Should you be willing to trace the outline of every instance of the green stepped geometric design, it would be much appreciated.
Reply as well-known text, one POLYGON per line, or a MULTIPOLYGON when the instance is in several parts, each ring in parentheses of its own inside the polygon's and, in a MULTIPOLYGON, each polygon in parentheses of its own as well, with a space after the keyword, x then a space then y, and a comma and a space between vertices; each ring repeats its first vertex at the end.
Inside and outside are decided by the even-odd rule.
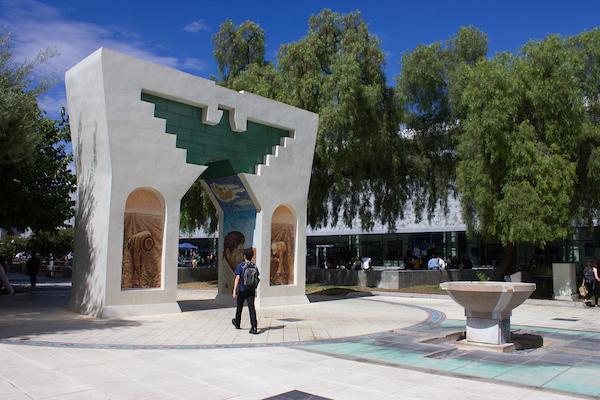
POLYGON ((202 175, 203 179, 234 175, 241 173, 249 173, 254 174, 256 165, 263 163, 265 155, 273 153, 273 147, 280 144, 282 138, 291 136, 289 131, 249 121, 245 132, 235 132, 231 130, 229 122, 229 112, 224 109, 221 121, 215 126, 202 123, 202 108, 189 105, 141 92, 141 100, 155 104, 154 117, 166 119, 166 133, 176 134, 176 147, 187 150, 186 163, 210 166, 202 175))

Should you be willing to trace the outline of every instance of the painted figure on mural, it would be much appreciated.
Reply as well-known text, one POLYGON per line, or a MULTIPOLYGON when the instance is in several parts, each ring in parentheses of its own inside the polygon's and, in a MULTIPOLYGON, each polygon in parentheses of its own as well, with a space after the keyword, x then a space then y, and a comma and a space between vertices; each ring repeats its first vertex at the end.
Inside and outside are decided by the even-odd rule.
POLYGON ((270 281, 271 285, 288 285, 294 283, 294 259, 295 227, 293 213, 287 208, 280 205, 273 214, 271 229, 271 249, 270 272, 270 281))
POLYGON ((163 226, 164 216, 161 202, 153 193, 143 190, 137 190, 132 193, 127 200, 125 212, 122 272, 121 287, 125 289, 142 288, 157 288, 161 286, 161 270, 163 226))
POLYGON ((153 262, 152 256, 151 252, 155 245, 152 235, 149 231, 145 230, 132 235, 131 235, 127 241, 126 248, 129 253, 129 260, 131 264, 131 279, 135 284, 140 285, 144 280, 145 271, 147 266, 153 262))
POLYGON ((240 231, 232 231, 225 234, 223 245, 224 249, 223 252, 223 258, 225 262, 224 275, 226 288, 232 287, 235 276, 234 273, 236 266, 244 260, 244 253, 245 237, 240 231))

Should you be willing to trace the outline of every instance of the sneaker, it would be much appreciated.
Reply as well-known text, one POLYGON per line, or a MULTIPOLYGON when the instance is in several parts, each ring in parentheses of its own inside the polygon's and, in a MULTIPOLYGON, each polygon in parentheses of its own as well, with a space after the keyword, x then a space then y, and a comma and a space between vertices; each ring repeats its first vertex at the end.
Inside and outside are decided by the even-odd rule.
POLYGON ((236 329, 240 329, 240 324, 238 324, 235 318, 231 320, 231 321, 233 325, 236 329))
POLYGON ((251 334, 258 334, 258 331, 256 327, 252 327, 249 332, 251 334))

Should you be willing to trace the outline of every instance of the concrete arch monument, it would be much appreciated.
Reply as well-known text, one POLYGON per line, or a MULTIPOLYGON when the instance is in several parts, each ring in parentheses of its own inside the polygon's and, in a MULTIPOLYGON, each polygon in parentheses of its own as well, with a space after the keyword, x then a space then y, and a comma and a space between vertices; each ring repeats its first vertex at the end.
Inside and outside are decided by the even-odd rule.
POLYGON ((66 85, 74 155, 78 180, 73 285, 69 308, 80 312, 104 317, 179 312, 176 300, 180 200, 199 176, 219 214, 219 300, 228 301, 231 297, 232 267, 238 260, 240 251, 250 246, 255 249, 256 261, 263 277, 258 290, 257 301, 258 306, 305 303, 306 204, 318 122, 316 114, 248 93, 229 90, 207 80, 106 49, 99 49, 66 72, 66 85), (271 230, 275 210, 281 203, 293 210, 295 234, 293 246, 293 281, 284 285, 270 285, 272 245, 271 230), (132 210, 151 217, 154 227, 162 217, 162 237, 158 237, 158 229, 127 230, 127 219, 132 210), (141 257, 143 251, 153 253, 135 264, 139 276, 149 264, 148 275, 136 281, 124 276, 134 270, 127 258, 141 257), (160 261, 152 263, 147 260, 159 255, 160 261), (146 202, 139 199, 139 193, 146 193, 146 202), (162 205, 162 215, 156 205, 162 205))

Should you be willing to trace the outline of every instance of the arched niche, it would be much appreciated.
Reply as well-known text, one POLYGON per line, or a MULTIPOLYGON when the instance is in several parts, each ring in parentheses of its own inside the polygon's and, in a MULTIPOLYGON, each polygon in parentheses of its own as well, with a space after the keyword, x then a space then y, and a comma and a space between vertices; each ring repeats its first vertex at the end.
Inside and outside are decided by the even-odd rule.
POLYGON ((271 246, 270 269, 270 286, 283 285, 289 285, 294 284, 295 246, 296 235, 295 234, 296 230, 294 213, 287 206, 278 206, 273 213, 271 225, 271 246))
POLYGON ((161 288, 163 235, 164 223, 164 201, 158 193, 147 189, 137 189, 130 193, 126 201, 124 217, 124 232, 121 289, 161 288))

